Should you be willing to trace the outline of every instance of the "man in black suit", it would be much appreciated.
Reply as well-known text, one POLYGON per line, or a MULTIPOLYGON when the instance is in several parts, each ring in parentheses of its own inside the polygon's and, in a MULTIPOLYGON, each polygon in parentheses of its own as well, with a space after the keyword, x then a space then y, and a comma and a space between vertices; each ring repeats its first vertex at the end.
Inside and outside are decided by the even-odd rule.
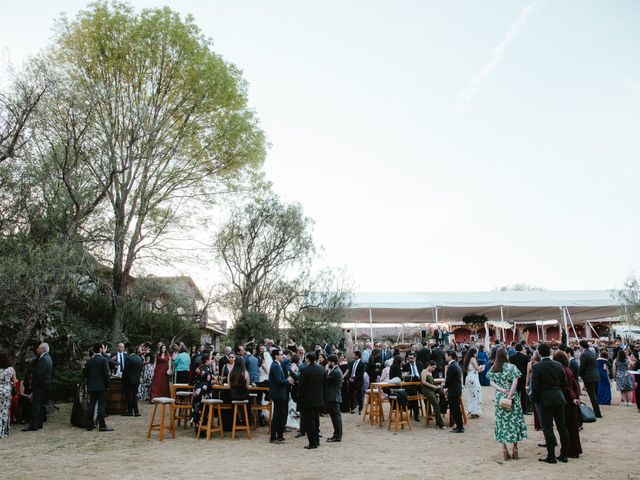
POLYGON ((591 402, 596 418, 602 418, 601 412, 598 404, 597 393, 600 376, 598 372, 595 353, 589 348, 589 343, 585 340, 581 340, 580 345, 582 349, 582 353, 580 357, 580 376, 583 381, 591 402))
MULTIPOLYGON (((406 361, 403 367, 404 376, 409 376, 411 382, 419 382, 421 377, 421 373, 424 368, 422 362, 416 362, 416 354, 410 351, 405 356, 406 361)), ((417 423, 419 420, 419 408, 418 401, 413 400, 408 402, 408 407, 413 410, 414 415, 414 419, 417 423)), ((406 389, 409 396, 417 395, 417 387, 408 387, 406 389)))
POLYGON ((437 344, 436 347, 431 350, 431 360, 436 361, 436 369, 434 372, 434 378, 442 378, 446 361, 445 358, 445 354, 440 344, 437 344))
POLYGON ((105 423, 107 392, 110 381, 110 375, 109 364, 107 358, 103 356, 104 351, 103 347, 100 343, 96 343, 93 347, 94 355, 89 359, 85 365, 84 373, 86 378, 87 388, 90 398, 87 413, 87 425, 86 427, 89 431, 94 429, 94 415, 96 402, 98 407, 98 414, 99 431, 113 431, 105 423))
POLYGON ((49 352, 49 345, 43 342, 38 345, 36 352, 37 358, 32 375, 31 385, 32 391, 30 419, 28 427, 24 428, 23 431, 34 431, 43 428, 43 424, 46 418, 46 405, 49 399, 49 390, 52 378, 52 361, 49 352))
POLYGON ((273 403, 273 413, 271 430, 270 443, 281 444, 284 440, 283 435, 286 427, 287 407, 288 385, 294 381, 289 379, 285 375, 281 365, 283 358, 282 352, 278 349, 274 349, 271 353, 273 361, 270 367, 269 376, 269 396, 273 403))
POLYGON ((461 406, 460 402, 462 393, 462 373, 461 369, 457 363, 457 356, 456 352, 452 350, 448 350, 445 355, 445 359, 448 363, 448 365, 444 387, 447 398, 456 426, 450 431, 454 433, 464 433, 464 427, 461 410, 461 406))
POLYGON ((532 400, 541 404, 541 419, 547 450, 547 457, 538 460, 550 463, 557 463, 555 452, 555 447, 557 443, 553 428, 554 420, 560 437, 561 448, 558 460, 566 464, 569 444, 569 437, 565 421, 564 406, 566 402, 563 391, 567 385, 567 379, 561 364, 551 359, 551 353, 549 345, 543 343, 538 346, 538 353, 543 359, 533 365, 531 378, 532 400))
POLYGON ((143 365, 143 359, 135 353, 134 348, 130 345, 122 376, 122 380, 125 392, 127 403, 127 413, 122 414, 125 416, 140 416, 138 406, 138 401, 137 397, 143 365))
POLYGON ((361 414, 363 406, 363 392, 362 390, 364 382, 365 363, 361 359, 361 351, 353 351, 354 359, 349 365, 349 385, 350 407, 351 413, 354 414, 356 409, 356 403, 358 408, 358 413, 361 414))
POLYGON ((306 432, 309 444, 303 448, 308 449, 314 449, 319 447, 319 416, 324 394, 325 374, 324 369, 316 363, 316 354, 311 352, 306 355, 307 367, 301 371, 298 393, 302 401, 302 406, 304 413, 302 417, 305 423, 304 428, 306 432))
POLYGON ((516 366, 522 375, 518 379, 518 384, 517 388, 523 412, 523 413, 527 414, 527 404, 528 396, 526 392, 526 380, 528 364, 530 360, 528 356, 523 353, 523 345, 519 343, 515 345, 516 353, 509 358, 509 362, 516 366))
POLYGON ((431 359, 431 350, 426 346, 428 345, 426 341, 422 341, 422 347, 417 353, 417 361, 420 362, 424 366, 428 365, 428 363, 431 359))
POLYGON ((325 393, 325 399, 328 403, 330 415, 334 431, 333 436, 327 439, 327 442, 340 442, 342 437, 342 424, 340 408, 342 400, 341 390, 343 377, 341 370, 338 365, 338 359, 336 355, 329 355, 328 360, 329 372, 326 378, 325 393))

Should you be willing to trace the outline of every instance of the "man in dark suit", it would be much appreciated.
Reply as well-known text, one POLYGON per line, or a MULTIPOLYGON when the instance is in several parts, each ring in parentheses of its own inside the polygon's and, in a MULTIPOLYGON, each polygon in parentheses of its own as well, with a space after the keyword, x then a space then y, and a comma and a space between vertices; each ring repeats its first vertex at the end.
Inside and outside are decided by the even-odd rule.
POLYGON ((306 355, 307 368, 301 370, 298 392, 302 402, 302 407, 304 410, 303 418, 305 422, 304 428, 306 432, 309 444, 303 448, 308 449, 314 449, 319 447, 319 416, 322 405, 324 395, 325 373, 323 368, 316 363, 316 354, 311 352, 306 355))
POLYGON ((436 369, 434 372, 434 378, 442 378, 444 370, 446 360, 445 359, 445 354, 440 344, 437 344, 436 347, 431 350, 431 360, 436 361, 436 369))
POLYGON ((561 448, 558 460, 566 464, 569 444, 569 437, 565 421, 564 406, 566 402, 563 391, 567 385, 567 379, 561 364, 551 359, 551 354, 549 345, 543 343, 538 346, 538 353, 543 359, 533 365, 531 378, 532 400, 541 404, 541 419, 547 450, 547 457, 538 460, 549 463, 557 463, 555 452, 555 447, 557 443, 553 428, 554 420, 560 437, 561 448))
POLYGON ((571 347, 567 347, 565 351, 567 353, 569 360, 569 366, 577 382, 578 382, 580 369, 579 363, 575 357, 575 352, 573 348, 571 347))
POLYGON ((111 360, 117 363, 117 366, 115 372, 115 376, 120 376, 123 374, 127 359, 128 355, 126 351, 125 352, 125 347, 124 343, 118 343, 116 353, 111 356, 111 360))
MULTIPOLYGON (((422 362, 416 362, 416 354, 410 351, 405 356, 406 361, 403 367, 404 376, 409 376, 411 382, 419 382, 421 377, 421 373, 424 368, 422 362)), ((413 400, 408 402, 408 407, 413 410, 414 415, 414 419, 417 423, 419 420, 419 406, 418 401, 413 400)), ((417 387, 407 387, 406 389, 409 396, 417 395, 417 387)))
POLYGON ((138 400, 137 396, 139 387, 143 364, 142 358, 136 354, 132 346, 130 345, 122 376, 122 380, 125 392, 127 403, 127 413, 122 414, 125 416, 140 416, 138 405, 138 400))
POLYGON ((334 431, 333 436, 327 439, 327 442, 340 442, 342 437, 342 424, 340 408, 342 400, 341 389, 343 376, 338 364, 338 359, 336 355, 330 355, 328 358, 329 372, 326 378, 325 393, 325 399, 328 403, 330 415, 334 431))
POLYGON ((393 354, 391 350, 389 350, 386 342, 383 342, 381 346, 380 357, 380 361, 381 365, 385 365, 383 364, 388 360, 393 358, 393 354))
POLYGON ((426 346, 428 345, 426 341, 422 341, 422 348, 418 351, 417 356, 417 361, 423 365, 424 366, 428 365, 428 363, 431 359, 431 350, 426 346))
POLYGON ((34 431, 42 428, 46 417, 46 405, 49 399, 49 390, 52 378, 52 361, 49 352, 49 345, 43 342, 38 345, 36 352, 37 358, 32 375, 31 385, 32 391, 31 408, 29 425, 22 431, 34 431))
POLYGON ((273 404, 273 413, 271 430, 270 443, 281 444, 284 440, 283 435, 286 427, 288 387, 290 382, 285 375, 281 365, 283 358, 282 352, 278 349, 274 349, 271 354, 273 359, 269 372, 269 394, 273 404))
POLYGON ((90 399, 87 411, 87 425, 86 427, 89 431, 94 429, 94 415, 96 403, 98 407, 98 415, 99 431, 113 431, 105 423, 107 392, 110 381, 110 375, 109 364, 107 358, 103 356, 104 351, 103 347, 100 343, 96 343, 93 347, 94 355, 86 362, 84 372, 86 379, 90 399))
POLYGON ((350 407, 351 413, 354 414, 356 409, 356 403, 358 408, 358 413, 361 414, 363 406, 363 392, 362 390, 364 382, 365 363, 361 359, 361 351, 353 351, 354 359, 349 365, 349 385, 350 407))
POLYGON ((523 412, 523 413, 527 414, 527 404, 528 396, 526 392, 526 380, 528 364, 530 360, 528 356, 523 353, 523 345, 519 343, 515 345, 515 353, 509 358, 509 362, 516 366, 522 375, 518 379, 518 384, 517 388, 523 412))
POLYGON ((580 376, 582 379, 590 399, 596 418, 602 418, 601 412, 599 406, 597 397, 598 385, 600 378, 600 376, 598 372, 595 353, 589 348, 589 343, 585 340, 581 340, 580 345, 582 349, 582 353, 580 357, 580 376))
POLYGON ((461 406, 460 402, 462 393, 462 373, 461 369, 457 363, 457 356, 456 352, 452 350, 448 350, 445 355, 445 359, 448 365, 444 387, 447 397, 450 409, 456 425, 451 431, 454 433, 464 433, 464 427, 461 410, 461 406))

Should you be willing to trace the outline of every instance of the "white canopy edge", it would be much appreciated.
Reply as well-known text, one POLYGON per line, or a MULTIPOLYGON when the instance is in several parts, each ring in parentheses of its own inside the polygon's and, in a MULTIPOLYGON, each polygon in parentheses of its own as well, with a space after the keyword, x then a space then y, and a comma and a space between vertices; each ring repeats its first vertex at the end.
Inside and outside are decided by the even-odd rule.
POLYGON ((575 323, 618 316, 621 305, 613 297, 609 291, 509 291, 505 292, 370 292, 355 293, 351 307, 348 309, 346 321, 357 323, 412 323, 423 324, 439 322, 460 322, 465 315, 484 315, 489 320, 505 320, 510 322, 527 323, 542 320, 563 320, 563 310, 567 310, 575 323))

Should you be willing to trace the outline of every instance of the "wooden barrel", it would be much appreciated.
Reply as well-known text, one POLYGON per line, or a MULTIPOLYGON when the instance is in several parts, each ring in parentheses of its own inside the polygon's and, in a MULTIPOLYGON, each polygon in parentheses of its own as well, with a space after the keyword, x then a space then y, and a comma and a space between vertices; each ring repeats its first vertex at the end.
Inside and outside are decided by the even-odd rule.
POLYGON ((111 415, 112 414, 118 415, 127 412, 127 406, 123 383, 121 378, 117 377, 112 377, 110 382, 109 393, 107 403, 107 413, 111 415))

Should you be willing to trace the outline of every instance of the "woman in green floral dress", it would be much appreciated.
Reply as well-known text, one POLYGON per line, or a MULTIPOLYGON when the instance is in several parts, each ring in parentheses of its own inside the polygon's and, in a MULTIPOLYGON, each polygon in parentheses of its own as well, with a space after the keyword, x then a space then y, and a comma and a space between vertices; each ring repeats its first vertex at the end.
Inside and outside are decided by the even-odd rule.
POLYGON ((518 442, 527 438, 527 429, 517 391, 518 378, 521 374, 517 367, 508 362, 508 353, 503 347, 496 352, 495 361, 487 377, 490 381, 490 385, 496 389, 495 404, 495 436, 497 441, 503 444, 503 456, 505 460, 512 458, 506 444, 513 444, 513 458, 518 459, 518 442), (513 402, 510 410, 500 407, 500 398, 509 398, 513 402))

